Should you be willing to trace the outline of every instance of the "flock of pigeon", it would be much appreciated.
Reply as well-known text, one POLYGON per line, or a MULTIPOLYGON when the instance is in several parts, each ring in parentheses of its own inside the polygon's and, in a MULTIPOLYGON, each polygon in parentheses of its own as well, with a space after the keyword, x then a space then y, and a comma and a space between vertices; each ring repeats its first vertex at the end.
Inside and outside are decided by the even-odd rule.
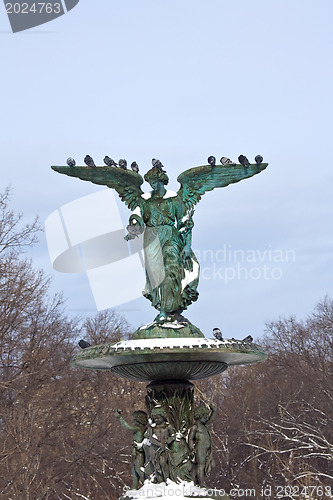
MULTIPOLYGON (((106 155, 103 160, 105 165, 109 166, 118 167, 127 170, 127 161, 124 159, 120 159, 117 164, 113 159, 106 155)), ((89 167, 94 168, 96 167, 95 163, 93 159, 90 155, 86 155, 84 159, 84 163, 89 167)), ((239 163, 243 165, 246 169, 249 167, 250 163, 247 157, 241 154, 238 158, 239 163)), ((221 157, 220 162, 223 165, 236 165, 236 163, 226 157, 221 157)), ((164 171, 162 163, 153 157, 152 162, 153 167, 164 171)), ((131 164, 131 168, 133 172, 139 173, 139 168, 137 162, 133 161, 131 164)), ((75 167, 76 163, 72 157, 67 158, 67 165, 71 167, 75 167)), ((216 158, 213 156, 209 156, 207 161, 212 166, 216 165, 216 158)), ((256 155, 255 160, 256 164, 260 165, 263 161, 263 157, 260 155, 256 155)))
MULTIPOLYGON (((222 333, 220 329, 218 328, 214 328, 213 330, 213 334, 216 339, 220 341, 224 340, 223 339, 222 333)), ((92 345, 88 342, 82 339, 81 339, 78 344, 81 349, 85 349, 91 346, 92 345)), ((253 342, 253 337, 250 335, 249 335, 240 341, 236 341, 238 340, 232 338, 231 340, 238 342, 251 343, 253 342)))
MULTIPOLYGON (((213 330, 213 334, 216 339, 220 341, 224 340, 223 339, 222 333, 220 329, 218 328, 214 328, 213 330)), ((253 337, 250 335, 247 336, 240 342, 251 343, 253 342, 253 337)), ((237 340, 232 338, 231 340, 237 341, 237 340)))
MULTIPOLYGON (((247 157, 241 154, 238 158, 239 163, 245 167, 247 168, 251 165, 247 157)), ((236 163, 226 157, 221 157, 220 162, 223 165, 236 165, 236 163)), ((213 156, 209 156, 207 160, 209 164, 213 166, 216 165, 216 158, 213 156)), ((263 162, 263 158, 261 155, 257 155, 254 160, 257 165, 259 165, 263 162)))
MULTIPOLYGON (((103 160, 105 164, 105 165, 110 166, 119 167, 125 170, 127 169, 127 161, 124 159, 120 159, 117 164, 113 159, 112 160, 109 156, 105 156, 103 160)), ((97 167, 93 159, 90 155, 86 155, 84 159, 84 163, 89 167, 93 168, 97 167)), ((138 165, 135 161, 131 163, 131 168, 134 172, 139 173, 139 169, 138 165)), ((71 167, 75 167, 76 163, 74 159, 70 157, 67 160, 67 165, 71 167)))
MULTIPOLYGON (((105 156, 103 160, 105 165, 109 166, 118 167, 127 170, 127 161, 124 159, 119 159, 118 163, 108 156, 105 156)), ((84 163, 89 167, 93 168, 97 167, 93 159, 90 155, 86 155, 84 159, 84 163)), ((157 168, 163 171, 163 166, 161 162, 153 157, 152 162, 153 168, 157 168)), ((139 173, 139 168, 137 162, 133 161, 131 164, 131 168, 135 173, 139 173)), ((71 167, 75 167, 76 163, 72 157, 67 158, 67 165, 71 167)))

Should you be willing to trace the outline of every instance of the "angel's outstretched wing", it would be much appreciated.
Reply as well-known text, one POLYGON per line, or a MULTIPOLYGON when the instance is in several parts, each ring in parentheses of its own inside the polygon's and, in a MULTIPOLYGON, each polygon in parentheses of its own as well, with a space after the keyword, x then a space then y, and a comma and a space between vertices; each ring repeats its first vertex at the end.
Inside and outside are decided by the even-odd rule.
POLYGON ((68 166, 52 166, 51 168, 57 172, 84 180, 97 184, 104 185, 117 191, 122 201, 124 201, 131 211, 132 210, 141 205, 143 191, 140 186, 143 184, 143 178, 139 174, 129 170, 125 170, 121 168, 107 166, 91 168, 92 167, 76 166, 72 167, 68 166))
POLYGON ((247 168, 240 164, 234 165, 212 165, 201 166, 189 169, 181 173, 177 179, 181 186, 178 193, 188 209, 192 208, 195 204, 199 202, 202 196, 206 191, 210 191, 215 188, 224 187, 230 184, 238 182, 244 179, 249 178, 261 172, 267 167, 268 163, 263 163, 259 165, 255 164, 250 164, 247 168))

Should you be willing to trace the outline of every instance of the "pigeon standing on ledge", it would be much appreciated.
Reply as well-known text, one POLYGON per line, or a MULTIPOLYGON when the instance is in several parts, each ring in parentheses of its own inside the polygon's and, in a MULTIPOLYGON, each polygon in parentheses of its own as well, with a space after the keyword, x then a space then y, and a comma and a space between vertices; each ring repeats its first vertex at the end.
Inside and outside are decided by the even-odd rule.
POLYGON ((260 165, 263 161, 263 157, 261 155, 257 155, 255 158, 255 160, 256 164, 260 165))
POLYGON ((88 342, 82 339, 81 339, 78 344, 81 349, 85 349, 91 346, 92 345, 88 342))
POLYGON ((93 159, 90 155, 86 155, 84 159, 84 163, 88 166, 93 168, 96 167, 96 166, 93 159))
POLYGON ((213 156, 209 156, 207 160, 210 165, 212 166, 216 165, 216 158, 213 156))
POLYGON ((135 173, 139 173, 139 168, 137 162, 136 163, 135 161, 131 163, 131 167, 132 171, 137 172, 135 173))
POLYGON ((118 163, 120 168, 121 168, 125 170, 127 169, 127 161, 124 159, 120 159, 118 163))
POLYGON ((108 166, 112 166, 117 167, 117 163, 114 160, 107 156, 105 156, 103 160, 106 165, 108 166))
POLYGON ((237 164, 230 159, 226 157, 221 157, 220 161, 222 165, 235 165, 237 164))
POLYGON ((221 330, 218 328, 214 328, 213 330, 213 334, 216 339, 222 341, 223 339, 221 330))
POLYGON ((243 155, 241 155, 238 157, 238 161, 245 167, 248 168, 250 164, 250 163, 247 157, 243 155))
POLYGON ((68 166, 73 167, 76 165, 76 164, 75 160, 71 157, 69 157, 66 162, 68 166))

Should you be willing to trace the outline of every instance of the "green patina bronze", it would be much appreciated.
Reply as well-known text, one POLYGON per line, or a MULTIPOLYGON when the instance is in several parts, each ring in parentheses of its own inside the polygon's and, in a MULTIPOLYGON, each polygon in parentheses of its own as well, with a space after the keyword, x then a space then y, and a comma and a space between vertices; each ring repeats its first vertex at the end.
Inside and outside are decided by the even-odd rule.
POLYGON ((212 455, 212 444, 209 429, 215 417, 216 409, 211 403, 209 407, 202 405, 194 410, 194 422, 189 432, 188 438, 189 448, 193 455, 193 460, 195 464, 194 473, 194 482, 200 486, 205 488, 205 479, 210 473, 215 464, 214 463, 212 455))
POLYGON ((139 341, 121 342, 117 344, 105 344, 93 346, 78 352, 72 361, 72 365, 81 368, 103 370, 111 370, 119 376, 124 378, 138 381, 165 380, 196 380, 209 377, 220 373, 226 370, 228 366, 250 364, 266 360, 267 356, 256 344, 237 341, 227 341, 219 342, 209 339, 198 338, 190 345, 179 346, 175 345, 163 346, 157 341, 149 340, 150 345, 141 346, 139 341))
POLYGON ((153 382, 147 386, 146 406, 149 416, 142 410, 133 412, 133 424, 129 424, 121 415, 121 410, 117 410, 116 416, 124 428, 132 432, 133 437, 132 446, 133 468, 133 490, 143 485, 145 479, 151 479, 154 483, 166 482, 169 478, 175 483, 182 481, 193 482, 201 487, 205 487, 205 479, 210 473, 214 465, 210 432, 210 427, 215 417, 216 409, 212 404, 193 407, 194 397, 194 386, 188 381, 176 381, 162 382, 153 382))
MULTIPOLYGON (((130 219, 128 240, 144 230, 144 244, 146 275, 146 284, 144 295, 159 312, 155 320, 159 324, 177 319, 186 308, 198 298, 199 264, 191 248, 194 207, 205 193, 216 188, 221 188, 251 177, 261 172, 268 166, 265 162, 259 165, 253 164, 246 168, 242 165, 208 165, 192 168, 181 173, 177 178, 181 185, 177 193, 167 191, 165 187, 170 179, 162 168, 154 167, 147 172, 144 177, 153 190, 145 195, 142 190, 143 178, 136 172, 115 167, 52 166, 52 169, 63 174, 106 186, 116 190, 120 197, 132 211, 136 210, 138 214, 130 219)), ((152 329, 148 329, 143 338, 159 338, 159 333, 152 329)), ((190 328, 190 332, 184 330, 184 336, 193 336, 199 334, 190 328)))
POLYGON ((137 489, 141 483, 142 485, 145 478, 144 469, 147 459, 145 449, 142 444, 147 430, 148 422, 148 417, 145 411, 133 411, 133 424, 129 424, 121 415, 122 411, 118 409, 115 415, 119 419, 122 426, 127 430, 132 431, 132 448, 131 452, 133 464, 132 469, 132 488, 137 489))
MULTIPOLYGON (((142 190, 143 178, 136 172, 115 167, 88 167, 52 166, 54 171, 115 189, 121 198, 134 213, 130 217, 126 239, 130 240, 143 233, 146 273, 146 286, 143 294, 159 312, 153 322, 134 331, 132 340, 89 347, 78 352, 72 362, 72 366, 100 370, 112 370, 116 375, 131 380, 152 382, 147 386, 146 405, 147 412, 137 411, 133 413, 133 424, 128 423, 121 415, 120 409, 116 414, 122 426, 132 433, 133 489, 144 487, 146 479, 158 483, 172 481, 198 485, 200 492, 195 491, 184 496, 230 500, 228 495, 211 493, 206 495, 203 488, 213 465, 210 428, 215 415, 215 407, 209 404, 193 408, 193 385, 190 380, 201 379, 222 373, 231 365, 250 364, 266 360, 267 356, 253 341, 222 340, 206 339, 201 331, 182 315, 183 311, 198 298, 199 264, 191 248, 194 208, 205 192, 247 179, 263 171, 268 165, 263 163, 259 165, 206 165, 187 170, 178 176, 181 187, 177 193, 167 192, 168 177, 162 168, 156 166, 149 170, 144 177, 153 190, 145 195, 142 190)), ((128 492, 122 499, 126 500, 137 498, 134 492, 128 492)))
POLYGON ((194 325, 188 320, 179 315, 174 315, 166 318, 169 322, 164 322, 162 323, 155 321, 151 324, 138 328, 133 334, 133 339, 148 339, 171 338, 204 338, 204 334, 194 325))
POLYGON ((180 381, 174 380, 167 383, 163 382, 153 382, 147 386, 146 406, 150 415, 156 413, 160 407, 166 421, 170 424, 173 431, 173 439, 169 446, 170 454, 170 461, 175 472, 173 473, 174 483, 180 480, 189 481, 194 481, 195 467, 191 455, 191 451, 188 442, 188 435, 191 425, 193 417, 193 410, 194 388, 193 384, 188 381, 180 381))

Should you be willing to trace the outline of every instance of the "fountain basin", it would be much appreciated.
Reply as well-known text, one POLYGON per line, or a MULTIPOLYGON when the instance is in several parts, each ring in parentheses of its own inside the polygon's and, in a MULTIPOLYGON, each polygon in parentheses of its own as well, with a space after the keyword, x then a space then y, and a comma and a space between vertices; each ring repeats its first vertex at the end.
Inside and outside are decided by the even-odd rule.
POLYGON ((79 352, 71 362, 72 366, 88 369, 101 370, 110 370, 122 378, 138 381, 167 380, 197 380, 219 374, 226 370, 228 366, 250 364, 265 360, 267 356, 256 344, 237 341, 233 339, 220 341, 212 339, 200 338, 166 338, 162 339, 145 339, 122 341, 115 344, 103 344, 90 347, 79 352))

